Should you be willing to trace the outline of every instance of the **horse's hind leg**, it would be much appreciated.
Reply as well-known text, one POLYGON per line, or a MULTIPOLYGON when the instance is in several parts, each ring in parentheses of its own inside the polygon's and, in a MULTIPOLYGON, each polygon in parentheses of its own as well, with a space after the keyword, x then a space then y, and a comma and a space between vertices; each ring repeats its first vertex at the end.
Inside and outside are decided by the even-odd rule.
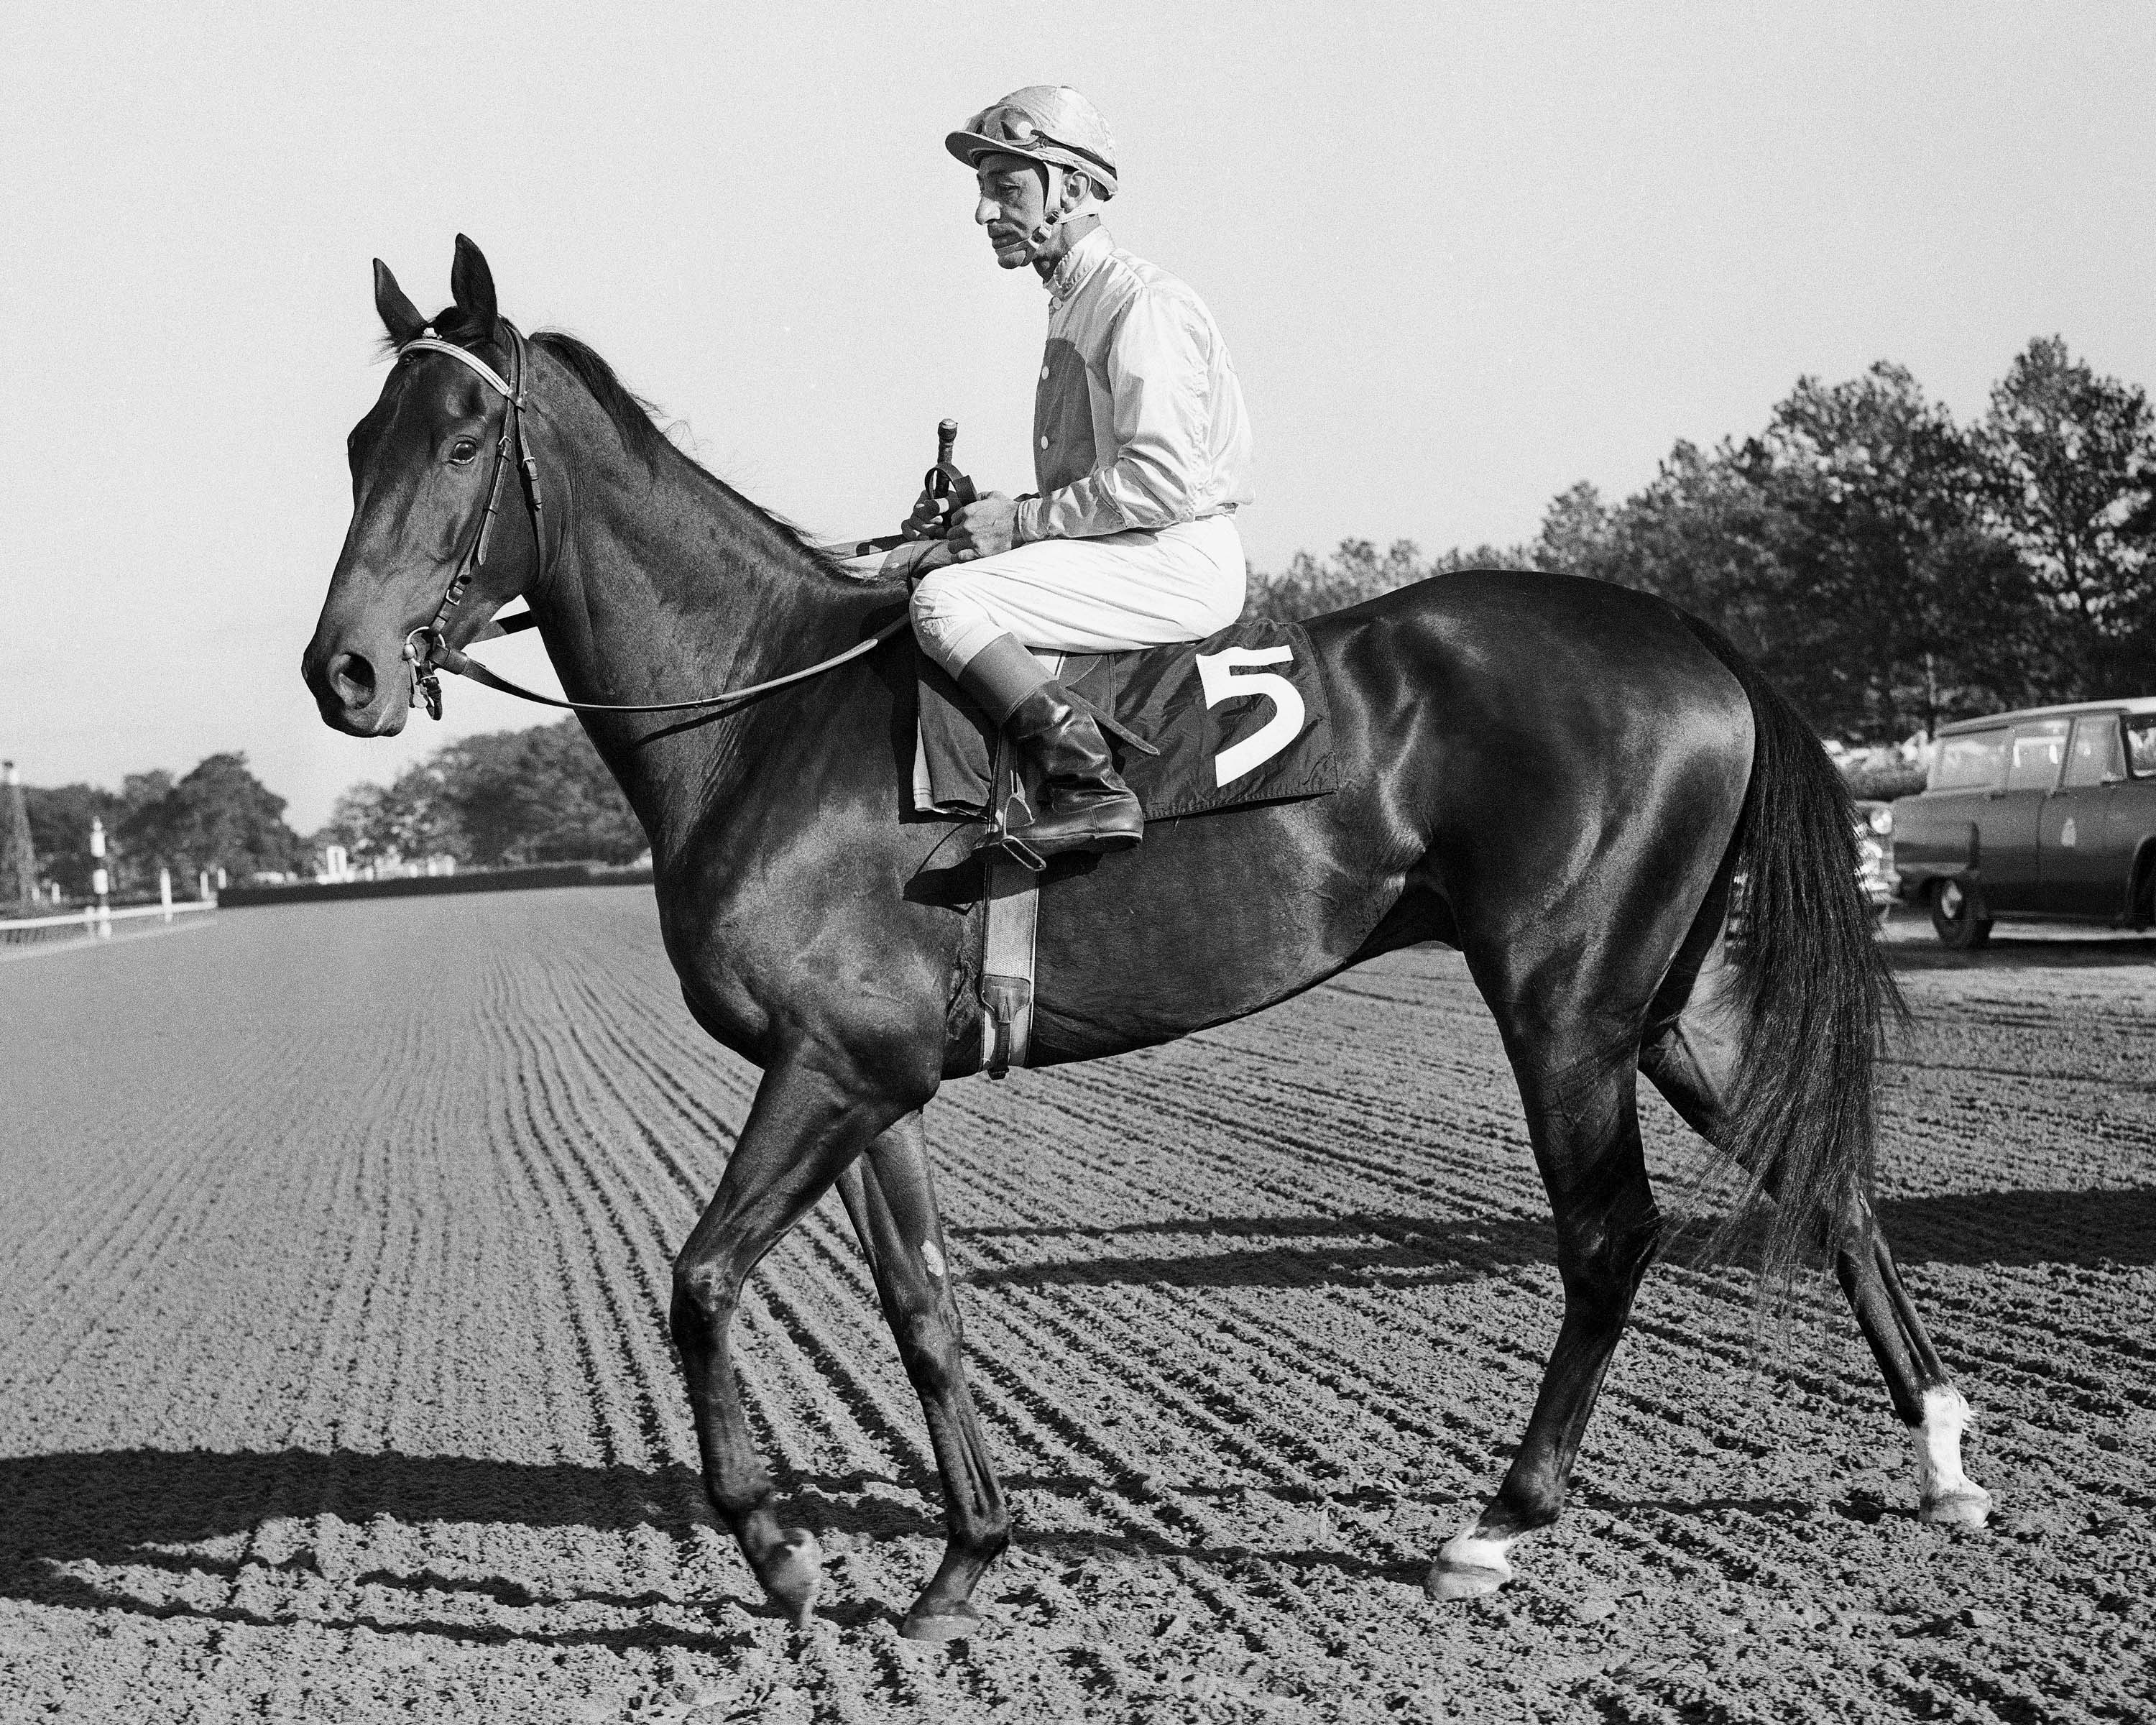
POLYGON ((901 1622, 901 1634, 914 1640, 946 1640, 971 1634, 981 1621, 969 1595, 982 1574, 1008 1545, 1010 1519, 964 1380, 961 1318, 951 1281, 920 1116, 916 1111, 886 1130, 864 1158, 839 1177, 839 1189, 873 1271, 882 1306, 908 1374, 921 1397, 945 1493, 947 1543, 942 1564, 901 1622))
MULTIPOLYGON (((1822 1239, 1834 1238, 1835 1274, 1882 1374, 1896 1414, 1910 1430, 1916 1450, 1920 1514, 1925 1520, 1982 1526, 1991 1509, 1991 1498, 1963 1470, 1959 1446, 1969 1405, 1952 1382, 1901 1279, 1868 1198, 1852 1194, 1842 1214, 1819 1218, 1822 1239)), ((1722 1145, 1740 1056, 1732 968, 1718 939, 1694 977, 1675 975, 1643 1041, 1640 1066, 1690 1126, 1711 1142, 1722 1145)))
POLYGON ((1990 1495, 1964 1471, 1960 1442, 1970 1409, 1949 1377, 1905 1288, 1869 1202, 1858 1197, 1843 1220, 1835 1261, 1838 1279, 1887 1383, 1897 1413, 1911 1430, 1915 1447, 1921 1518, 1981 1527, 1993 1509, 1990 1495), (1912 1385, 1917 1391, 1913 1407, 1909 1395, 1912 1385))
POLYGON ((1547 1028, 1529 1034, 1500 1014, 1526 1106, 1537 1160, 1552 1203, 1558 1235, 1558 1265, 1564 1296, 1564 1315, 1524 1435, 1496 1496, 1477 1517, 1445 1545, 1429 1577, 1428 1588, 1436 1599, 1462 1599, 1488 1593, 1511 1579, 1507 1548, 1519 1534, 1555 1521, 1563 1505, 1575 1457, 1638 1286, 1656 1246, 1659 1222, 1644 1163, 1635 1103, 1635 1074, 1630 1045, 1611 1051, 1592 1027, 1547 1028))

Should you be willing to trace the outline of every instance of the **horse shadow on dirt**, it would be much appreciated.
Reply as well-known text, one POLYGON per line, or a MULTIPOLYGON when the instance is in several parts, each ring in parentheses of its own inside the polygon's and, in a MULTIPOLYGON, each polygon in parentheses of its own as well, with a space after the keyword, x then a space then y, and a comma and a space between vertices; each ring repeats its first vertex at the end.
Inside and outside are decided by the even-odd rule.
MULTIPOLYGON (((753 1618, 772 1615, 746 1571, 728 1559, 716 1589, 685 1575, 680 1591, 612 1592, 585 1582, 531 1587, 510 1575, 449 1574, 431 1567, 392 1569, 323 1561, 303 1536, 285 1556, 228 1555, 231 1539, 281 1517, 300 1522, 328 1513, 356 1527, 383 1517, 411 1528, 433 1522, 470 1522, 613 1533, 656 1527, 681 1542, 712 1526, 696 1470, 682 1463, 649 1468, 332 1451, 216 1452, 130 1450, 0 1458, 0 1597, 55 1607, 282 1629, 300 1622, 473 1642, 738 1651, 749 1639, 737 1623, 690 1630, 652 1617, 654 1611, 735 1608, 753 1618), (372 1589, 413 1609, 325 1610, 319 1595, 301 1607, 266 1609, 239 1585, 245 1573, 300 1588, 326 1583, 348 1597, 372 1589), (646 1614, 634 1625, 549 1627, 501 1615, 571 1604, 605 1606, 646 1614), (114 1571, 147 1570, 169 1579, 146 1588, 114 1571), (459 1602, 459 1615, 439 1615, 444 1599, 459 1602)), ((820 1537, 942 1538, 936 1477, 924 1468, 887 1474, 798 1475, 783 1481, 791 1512, 820 1537), (877 1486, 901 1488, 902 1497, 861 1495, 877 1486)), ((1405 1569, 1335 1550, 1189 1545, 1173 1537, 1032 1531, 1019 1533, 1029 1550, 1065 1558, 1233 1563, 1253 1559, 1295 1570, 1405 1578, 1405 1569)), ((1015 1474, 1004 1481, 1014 1496, 1036 1491, 1081 1501, 1104 1489, 1101 1480, 1015 1474)), ((843 1625, 891 1617, 905 1602, 833 1601, 819 1614, 843 1625)))
MULTIPOLYGON (((1070 1255, 1041 1263, 977 1267, 966 1279, 977 1286, 1096 1286, 1129 1285, 1217 1288, 1424 1286, 1473 1281, 1525 1266, 1554 1263, 1556 1232, 1548 1217, 1480 1217, 1452 1224, 1407 1215, 1361 1212, 1328 1215, 1204 1217, 1092 1227, 991 1227, 951 1230, 960 1239, 1067 1242, 1070 1255), (1146 1252, 1146 1241, 1171 1237, 1191 1243, 1185 1250, 1146 1252)), ((2056 1262, 2092 1268, 2156 1265, 2156 1189, 2087 1191, 1999 1191, 1881 1200, 1876 1209, 1887 1239, 1903 1265, 2025 1267, 2056 1262)), ((1712 1250, 1707 1224, 1674 1230, 1665 1247, 1670 1260, 1697 1267, 1726 1267, 1749 1261, 1743 1237, 1712 1250)))

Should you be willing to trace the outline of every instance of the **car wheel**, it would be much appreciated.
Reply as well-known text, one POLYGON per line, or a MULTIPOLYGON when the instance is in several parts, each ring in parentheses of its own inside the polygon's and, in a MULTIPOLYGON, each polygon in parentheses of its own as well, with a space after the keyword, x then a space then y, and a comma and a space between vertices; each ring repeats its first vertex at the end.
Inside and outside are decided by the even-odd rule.
POLYGON ((1940 942, 1950 949, 1966 952, 1986 945, 1993 928, 1993 919, 1982 915, 1983 906, 1975 891, 1954 880, 1940 881, 1931 899, 1931 916, 1935 932, 1940 942))

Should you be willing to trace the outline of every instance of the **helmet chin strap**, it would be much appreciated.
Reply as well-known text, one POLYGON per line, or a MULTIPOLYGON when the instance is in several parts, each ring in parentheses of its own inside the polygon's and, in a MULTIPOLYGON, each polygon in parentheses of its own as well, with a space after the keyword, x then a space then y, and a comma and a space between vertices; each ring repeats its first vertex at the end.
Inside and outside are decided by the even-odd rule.
POLYGON ((1047 178, 1043 220, 1028 234, 1029 244, 1037 249, 1050 244, 1068 216, 1061 208, 1066 182, 1065 169, 1055 162, 1042 162, 1047 178))

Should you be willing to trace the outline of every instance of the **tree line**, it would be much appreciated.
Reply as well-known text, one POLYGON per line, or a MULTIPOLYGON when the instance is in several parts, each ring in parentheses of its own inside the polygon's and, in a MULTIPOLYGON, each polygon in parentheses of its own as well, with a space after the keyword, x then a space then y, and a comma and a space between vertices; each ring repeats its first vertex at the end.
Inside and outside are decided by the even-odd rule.
POLYGON ((643 832, 621 793, 574 719, 546 727, 479 735, 448 744, 386 786, 361 783, 342 795, 324 829, 303 837, 284 819, 285 801, 260 783, 239 753, 213 754, 182 778, 161 771, 128 775, 117 792, 86 783, 23 788, 39 881, 74 899, 90 894, 95 866, 90 838, 93 819, 104 824, 113 891, 125 897, 155 893, 161 868, 170 870, 176 893, 191 896, 202 872, 240 882, 264 875, 313 875, 326 845, 343 845, 357 866, 451 855, 462 866, 501 866, 559 860, 629 861, 646 848, 643 832))
POLYGON ((114 892, 124 897, 156 891, 161 868, 170 870, 176 895, 192 896, 200 875, 224 870, 231 879, 244 880, 259 872, 288 872, 304 868, 306 846, 282 818, 286 802, 270 791, 248 768, 243 753, 211 754, 182 778, 162 770, 128 775, 117 792, 82 783, 55 787, 23 787, 39 881, 74 899, 89 895, 97 863, 90 846, 93 821, 103 824, 107 842, 106 865, 114 892))
POLYGON ((388 784, 360 783, 342 795, 316 843, 343 845, 356 866, 440 855, 454 856, 461 866, 508 866, 566 860, 629 862, 648 848, 644 834, 624 797, 575 718, 547 726, 483 734, 447 744, 388 784))
POLYGON ((1299 553, 1279 575, 1252 577, 1252 611, 1288 619, 1466 567, 1533 567, 1584 574, 1656 593, 1714 624, 1765 670, 1828 737, 1888 742, 1950 719, 2021 706, 2156 691, 2156 423, 2143 389, 2097 373, 2056 337, 2035 340, 2015 359, 1974 424, 1959 424, 1900 366, 1886 362, 1841 384, 1802 377, 1757 434, 1704 449, 1681 440, 1644 490, 1614 505, 1584 482, 1553 500, 1534 542, 1426 558, 1408 541, 1380 555, 1368 542, 1348 541, 1326 560, 1299 553))

